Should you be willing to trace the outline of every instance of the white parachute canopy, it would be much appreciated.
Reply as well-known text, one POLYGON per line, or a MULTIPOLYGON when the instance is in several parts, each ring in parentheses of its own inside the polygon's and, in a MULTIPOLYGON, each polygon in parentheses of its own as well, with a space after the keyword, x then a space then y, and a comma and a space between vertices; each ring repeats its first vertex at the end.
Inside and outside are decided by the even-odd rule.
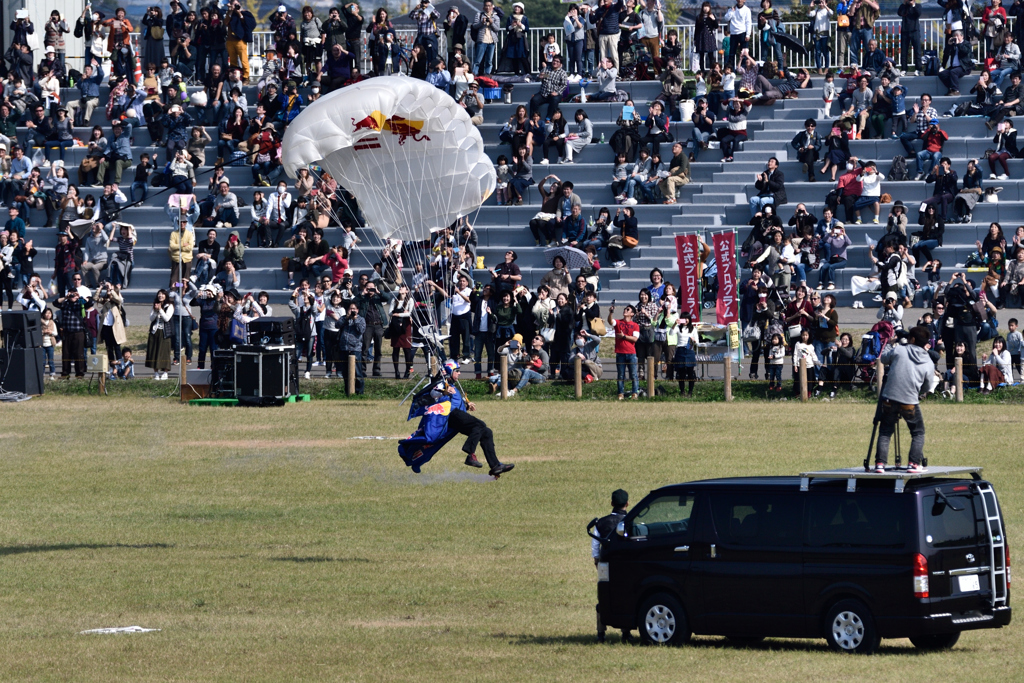
POLYGON ((287 127, 282 146, 282 162, 287 173, 294 178, 300 168, 319 164, 356 198, 367 223, 381 239, 427 240, 432 229, 445 227, 476 210, 493 191, 496 181, 494 166, 485 153, 483 139, 466 112, 448 94, 423 81, 403 76, 372 78, 328 94, 306 108, 287 127))

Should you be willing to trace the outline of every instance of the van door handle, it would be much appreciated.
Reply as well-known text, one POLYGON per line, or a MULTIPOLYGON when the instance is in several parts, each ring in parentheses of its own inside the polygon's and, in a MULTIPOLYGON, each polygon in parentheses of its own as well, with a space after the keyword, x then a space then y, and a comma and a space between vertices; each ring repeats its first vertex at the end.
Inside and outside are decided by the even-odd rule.
POLYGON ((711 543, 710 548, 710 557, 712 558, 716 558, 717 556, 716 549, 716 545, 711 543))
POLYGON ((675 552, 688 552, 689 550, 689 546, 687 545, 682 545, 684 546, 679 546, 674 549, 675 552))

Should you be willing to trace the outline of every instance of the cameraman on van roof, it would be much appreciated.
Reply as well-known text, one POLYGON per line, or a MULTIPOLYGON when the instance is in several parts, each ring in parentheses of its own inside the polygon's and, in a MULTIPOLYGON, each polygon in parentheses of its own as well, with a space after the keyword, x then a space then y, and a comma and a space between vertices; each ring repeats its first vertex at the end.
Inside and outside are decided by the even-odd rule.
POLYGON ((912 439, 908 457, 908 472, 912 473, 925 471, 922 463, 925 429, 919 405, 919 397, 923 386, 932 381, 935 376, 935 365, 927 349, 930 335, 926 328, 916 326, 911 328, 905 342, 892 344, 882 353, 880 360, 888 368, 874 419, 880 426, 876 456, 875 472, 881 473, 885 471, 891 437, 900 417, 906 421, 912 439))

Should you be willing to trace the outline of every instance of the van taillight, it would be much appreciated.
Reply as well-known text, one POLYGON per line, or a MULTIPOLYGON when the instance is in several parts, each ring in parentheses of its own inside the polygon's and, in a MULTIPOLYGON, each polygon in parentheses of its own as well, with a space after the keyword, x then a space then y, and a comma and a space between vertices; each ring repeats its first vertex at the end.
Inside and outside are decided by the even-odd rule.
POLYGON ((1004 538, 1005 561, 1006 583, 1007 589, 1011 588, 1010 587, 1011 581, 1011 566, 1010 553, 1008 544, 1004 538))
POLYGON ((929 598, 929 593, 928 561, 922 554, 918 553, 914 558, 913 576, 914 596, 917 598, 929 598))

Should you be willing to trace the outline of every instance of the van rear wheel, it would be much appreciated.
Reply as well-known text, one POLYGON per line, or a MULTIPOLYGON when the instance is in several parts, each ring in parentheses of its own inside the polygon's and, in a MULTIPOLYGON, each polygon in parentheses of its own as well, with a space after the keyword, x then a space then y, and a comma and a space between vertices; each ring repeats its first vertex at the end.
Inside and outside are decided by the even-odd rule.
POLYGON ((830 648, 836 651, 848 653, 871 654, 877 649, 880 639, 871 614, 867 607, 858 600, 844 600, 839 602, 829 610, 825 623, 826 638, 830 648))
POLYGON ((641 641, 646 644, 665 645, 680 645, 689 641, 691 634, 686 616, 681 604, 674 596, 666 593, 658 593, 647 599, 640 608, 638 616, 638 622, 641 641))
POLYGON ((937 650, 950 649, 957 643, 960 636, 960 632, 956 632, 949 634, 936 634, 911 637, 910 640, 915 647, 924 650, 937 650))

